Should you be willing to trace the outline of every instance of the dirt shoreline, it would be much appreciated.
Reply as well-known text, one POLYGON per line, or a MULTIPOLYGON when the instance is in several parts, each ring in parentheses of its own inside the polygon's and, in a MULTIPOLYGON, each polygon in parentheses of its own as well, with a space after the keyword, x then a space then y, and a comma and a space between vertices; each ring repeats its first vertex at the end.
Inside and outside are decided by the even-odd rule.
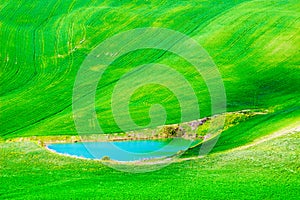
MULTIPOLYGON (((186 139, 195 140, 207 140, 206 135, 198 135, 194 132, 190 134, 187 129, 185 134, 178 134, 182 130, 178 130, 176 135, 172 135, 158 134, 164 127, 171 127, 177 126, 178 129, 182 128, 183 126, 190 127, 190 131, 194 131, 195 125, 196 129, 200 127, 210 121, 222 116, 227 118, 229 116, 233 114, 242 115, 246 115, 249 117, 262 114, 266 114, 269 112, 266 110, 254 110, 249 109, 232 112, 228 112, 224 114, 216 115, 211 117, 207 117, 180 124, 175 124, 162 126, 152 129, 148 129, 126 132, 128 133, 122 133, 100 134, 93 134, 85 136, 75 135, 66 135, 44 136, 35 136, 12 138, 0 142, 21 142, 32 141, 37 143, 42 146, 53 143, 66 143, 89 142, 106 142, 121 141, 144 140, 148 140, 165 139, 179 137, 186 139)), ((229 127, 237 124, 227 124, 228 128, 229 127)))

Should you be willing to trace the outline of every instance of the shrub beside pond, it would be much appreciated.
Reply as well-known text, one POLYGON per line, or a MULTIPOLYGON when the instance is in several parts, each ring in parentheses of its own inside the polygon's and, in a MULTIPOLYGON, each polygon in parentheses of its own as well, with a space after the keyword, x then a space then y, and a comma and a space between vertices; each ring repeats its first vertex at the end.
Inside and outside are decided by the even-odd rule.
POLYGON ((106 161, 110 161, 111 160, 109 156, 103 156, 101 159, 101 160, 106 161))

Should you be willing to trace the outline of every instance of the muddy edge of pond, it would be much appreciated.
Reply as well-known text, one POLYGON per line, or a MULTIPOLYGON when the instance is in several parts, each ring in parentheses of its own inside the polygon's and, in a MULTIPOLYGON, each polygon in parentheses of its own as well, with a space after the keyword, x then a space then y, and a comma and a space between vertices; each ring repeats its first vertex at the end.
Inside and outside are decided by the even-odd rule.
MULTIPOLYGON (((234 112, 228 112, 225 114, 216 115, 212 117, 206 117, 196 120, 179 124, 166 125, 151 129, 147 129, 127 132, 127 133, 98 134, 94 134, 84 137, 77 135, 68 135, 46 136, 40 136, 22 137, 5 140, 5 142, 34 142, 41 146, 45 146, 52 143, 66 143, 89 142, 98 142, 119 141, 142 140, 170 139, 178 137, 185 139, 195 140, 205 140, 213 136, 209 135, 197 135, 196 133, 197 129, 212 120, 225 115, 226 119, 235 117, 239 118, 242 116, 244 117, 243 121, 246 119, 255 115, 263 114, 267 114, 269 110, 252 110, 248 109, 234 112), (167 135, 164 131, 168 131, 167 135), (172 133, 174 134, 169 134, 169 132, 172 133)), ((237 124, 226 124, 226 121, 223 131, 230 127, 231 127, 237 124)))

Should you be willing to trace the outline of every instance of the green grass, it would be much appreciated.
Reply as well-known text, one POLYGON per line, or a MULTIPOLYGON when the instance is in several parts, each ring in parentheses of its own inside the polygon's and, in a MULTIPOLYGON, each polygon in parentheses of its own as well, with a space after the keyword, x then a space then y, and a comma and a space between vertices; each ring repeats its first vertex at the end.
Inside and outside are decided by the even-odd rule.
MULTIPOLYGON (((191 2, 153 1, 147 3, 126 1, 119 4, 112 1, 94 1, 88 4, 84 1, 40 2, 20 1, 14 4, 4 0, 1 4, 0 21, 1 28, 0 33, 1 96, 0 135, 5 138, 34 135, 71 135, 76 134, 72 116, 72 91, 76 73, 85 57, 98 43, 117 33, 135 28, 154 26, 173 29, 186 34, 197 40, 208 52, 217 65, 221 73, 225 86, 227 98, 227 110, 232 111, 251 108, 269 109, 299 99, 298 85, 300 76, 298 47, 300 46, 299 33, 299 1, 290 1, 283 5, 279 2, 250 1, 237 1, 225 3, 221 1, 195 1, 191 2)), ((210 116, 210 96, 202 79, 187 62, 175 55, 155 50, 139 50, 119 58, 108 68, 100 82, 96 97, 97 101, 96 109, 100 124, 105 132, 120 132, 113 118, 110 103, 112 92, 117 80, 125 73, 139 65, 154 62, 167 64, 180 72, 193 87, 200 103, 201 117, 210 116)), ((180 119, 180 111, 177 98, 164 88, 149 84, 146 88, 141 88, 132 96, 130 108, 132 118, 139 125, 147 125, 150 121, 148 112, 150 105, 159 102, 164 106, 167 112, 167 123, 177 123, 180 119)), ((130 76, 136 77, 135 73, 130 76)))
MULTIPOLYGON (((210 1, 197 0, 189 1, 154 0, 150 1, 100 1, 96 0, 88 2, 84 0, 46 1, 23 0, 17 1, 2 0, 0 4, 0 164, 0 198, 31 199, 82 199, 86 198, 107 199, 244 199, 296 199, 299 195, 299 133, 286 135, 244 150, 230 150, 250 143, 262 137, 296 124, 300 118, 300 94, 299 90, 300 76, 300 28, 300 2, 296 0, 281 1, 240 0, 225 2, 220 0, 210 1), (216 64, 223 79, 227 98, 227 111, 235 111, 246 109, 255 109, 270 110, 267 115, 254 116, 223 132, 211 154, 204 158, 179 162, 155 172, 140 174, 122 173, 106 167, 96 161, 86 161, 55 155, 38 146, 33 142, 3 142, 11 139, 30 136, 46 136, 77 135, 72 114, 72 93, 77 71, 88 53, 101 42, 114 35, 123 31, 144 27, 157 27, 173 29, 190 36, 206 49, 216 64)), ((97 88, 96 101, 96 112, 101 126, 106 133, 120 132, 111 109, 111 94, 121 76, 140 65, 151 63, 167 64, 183 75, 195 91, 201 111, 199 118, 211 115, 210 95, 203 79, 188 62, 174 54, 157 50, 143 49, 126 54, 114 61, 105 72, 97 88)), ((129 105, 131 117, 138 125, 145 126, 150 122, 149 111, 151 105, 159 103, 166 109, 168 124, 179 123, 181 118, 179 101, 167 88, 152 84, 138 89, 132 96, 129 105)), ((197 155, 197 148, 187 152, 188 156, 197 155)), ((138 71, 128 76, 128 80, 137 78, 138 71)), ((164 77, 167 72, 156 74, 164 77)), ((191 97, 187 95, 183 98, 187 101, 191 97)), ((124 93, 129 92, 130 83, 124 93)), ((173 85, 177 81, 169 80, 173 85)), ((178 89, 184 88, 179 84, 178 89)))
POLYGON ((56 155, 45 150, 33 143, 0 143, 1 148, 0 157, 2 174, 0 192, 1 198, 28 199, 122 199, 197 199, 201 198, 210 199, 297 199, 300 194, 298 186, 300 182, 299 163, 299 132, 278 138, 244 150, 215 154, 199 159, 175 163, 159 171, 142 174, 134 174, 119 172, 104 166, 100 162, 75 159, 56 155))

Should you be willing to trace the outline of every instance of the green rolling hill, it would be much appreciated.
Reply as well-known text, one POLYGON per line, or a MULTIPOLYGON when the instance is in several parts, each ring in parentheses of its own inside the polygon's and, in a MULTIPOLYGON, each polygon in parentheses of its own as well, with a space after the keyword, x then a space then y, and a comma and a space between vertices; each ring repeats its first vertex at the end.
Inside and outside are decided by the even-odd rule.
MULTIPOLYGON (((300 2, 295 0, 264 1, 260 0, 210 1, 197 0, 189 1, 154 0, 144 1, 83 0, 45 1, 21 0, 17 1, 1 0, 0 5, 0 169, 0 198, 33 199, 56 199, 58 194, 62 198, 70 197, 75 199, 96 198, 121 199, 121 193, 124 199, 142 198, 151 199, 181 199, 174 191, 181 192, 182 198, 199 199, 199 197, 217 199, 296 199, 299 195, 299 131, 288 132, 299 126, 300 116, 300 2), (96 161, 86 161, 54 155, 32 142, 7 142, 11 140, 29 136, 48 136, 77 135, 72 112, 72 100, 73 88, 77 73, 86 56, 100 43, 116 34, 129 30, 147 27, 154 27, 171 29, 187 35, 199 43, 207 52, 215 63, 222 77, 226 93, 227 111, 237 111, 245 109, 269 110, 267 114, 255 116, 223 132, 211 154, 204 158, 178 162, 156 172, 144 174, 133 175, 115 171, 104 166, 96 161), (262 139, 270 135, 270 141, 262 139)), ((141 49, 129 53, 117 59, 109 66, 98 84, 95 101, 97 118, 104 132, 113 133, 122 131, 114 119, 111 103, 112 93, 123 75, 127 74, 128 81, 142 74, 138 71, 129 72, 142 64, 157 63, 168 65, 181 74, 189 83, 195 92, 201 112, 198 118, 212 115, 209 91, 204 80, 187 61, 172 53, 153 49, 141 49)), ((130 115, 136 124, 146 127, 150 122, 149 110, 153 104, 161 104, 166 110, 166 123, 170 125, 181 121, 180 104, 177 97, 168 88, 155 84, 149 84, 135 91, 131 97, 129 105, 130 115)), ((194 147, 187 155, 197 154, 199 149, 194 147)), ((192 97, 183 93, 184 100, 192 97)), ((156 75, 163 77, 168 71, 156 75)), ((177 82, 171 79, 171 83, 177 82)))
MULTIPOLYGON (((72 114, 72 91, 76 73, 87 54, 99 43, 109 37, 126 30, 145 27, 159 27, 172 29, 186 34, 200 43, 208 52, 218 67, 224 82, 227 98, 227 110, 232 111, 251 108, 258 108, 275 110, 299 108, 299 42, 299 2, 291 1, 283 5, 279 2, 247 1, 236 1, 229 3, 218 1, 207 2, 201 1, 186 2, 152 1, 147 3, 139 2, 123 1, 118 4, 112 1, 95 1, 88 3, 84 1, 33 2, 23 1, 13 4, 7 1, 2 3, 0 15, 1 23, 1 48, 0 52, 1 66, 1 96, 0 135, 5 138, 30 135, 57 135, 76 134, 72 114)), ((192 85, 200 102, 201 116, 210 116, 210 104, 209 94, 203 80, 195 75, 192 67, 178 56, 156 50, 138 50, 118 59, 109 67, 98 88, 96 109, 99 120, 105 132, 116 132, 120 131, 114 121, 110 107, 111 93, 118 79, 131 69, 139 65, 152 62, 167 64, 182 73, 192 85)), ((177 123, 180 119, 177 99, 164 88, 150 85, 136 92, 132 97, 131 116, 140 125, 146 125, 149 121, 149 105, 159 102, 166 108, 168 116, 167 123, 177 123)))

